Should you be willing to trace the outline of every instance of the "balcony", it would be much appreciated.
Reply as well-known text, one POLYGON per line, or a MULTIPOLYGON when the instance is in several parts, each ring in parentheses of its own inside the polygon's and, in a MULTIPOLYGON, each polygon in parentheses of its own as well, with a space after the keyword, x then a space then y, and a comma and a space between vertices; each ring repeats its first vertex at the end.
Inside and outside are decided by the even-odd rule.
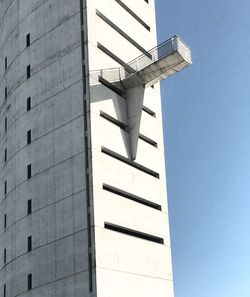
POLYGON ((145 87, 150 86, 182 70, 191 64, 192 64, 191 57, 191 52, 188 46, 179 38, 179 37, 175 36, 149 51, 148 54, 141 55, 120 69, 120 79, 122 83, 126 88, 130 88, 139 85, 145 85, 145 87))
POLYGON ((120 83, 124 89, 127 89, 142 85, 146 87, 150 86, 182 70, 192 64, 191 57, 191 52, 189 48, 178 36, 174 36, 146 53, 136 58, 124 66, 120 68, 106 69, 91 71, 90 75, 93 80, 98 81, 99 76, 110 83, 120 83))
POLYGON ((121 68, 105 69, 90 71, 90 85, 93 86, 100 83, 100 82, 120 95, 126 98, 128 125, 129 140, 130 150, 130 156, 132 160, 136 159, 139 135, 145 88, 149 87, 162 80, 182 70, 192 64, 191 57, 191 52, 188 46, 178 37, 175 36, 128 63, 121 68))

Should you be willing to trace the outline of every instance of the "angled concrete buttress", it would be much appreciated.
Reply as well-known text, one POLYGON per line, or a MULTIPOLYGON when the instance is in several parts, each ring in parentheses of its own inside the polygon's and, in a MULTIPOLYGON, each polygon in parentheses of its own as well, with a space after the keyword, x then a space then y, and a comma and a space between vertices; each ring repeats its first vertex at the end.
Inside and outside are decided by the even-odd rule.
POLYGON ((188 46, 177 36, 173 36, 173 37, 142 55, 133 60, 126 65, 120 68, 110 69, 105 69, 91 72, 91 76, 96 80, 99 76, 99 81, 106 81, 110 88, 120 92, 125 96, 127 104, 128 121, 128 125, 130 144, 131 159, 135 161, 136 157, 143 103, 144 92, 145 88, 149 87, 174 74, 182 70, 192 64, 191 57, 191 52, 188 46))

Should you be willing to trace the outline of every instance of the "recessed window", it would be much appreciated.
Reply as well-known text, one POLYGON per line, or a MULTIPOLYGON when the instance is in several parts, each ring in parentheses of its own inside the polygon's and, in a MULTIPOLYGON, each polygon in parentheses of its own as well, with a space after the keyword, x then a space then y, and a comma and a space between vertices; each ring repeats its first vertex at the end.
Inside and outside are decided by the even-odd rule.
POLYGON ((105 221, 104 226, 105 228, 109 230, 122 233, 128 235, 133 236, 138 238, 143 239, 157 243, 162 244, 164 244, 164 239, 157 236, 146 233, 136 230, 128 228, 118 225, 113 224, 106 222, 105 221))
POLYGON ((30 144, 31 142, 31 130, 28 130, 27 133, 27 144, 30 144))
POLYGON ((7 69, 8 65, 7 55, 5 58, 5 71, 7 69))
POLYGON ((27 79, 29 79, 31 75, 31 67, 29 64, 27 67, 26 73, 27 71, 27 79))
POLYGON ((4 162, 8 161, 7 160, 7 148, 5 148, 4 157, 4 162))
POLYGON ((32 249, 32 236, 29 236, 27 240, 27 247, 29 253, 32 249))
POLYGON ((28 112, 31 108, 31 97, 28 97, 27 100, 27 110, 28 112))
POLYGON ((6 247, 4 250, 4 264, 6 264, 7 256, 6 247))
POLYGON ((5 90, 5 101, 7 99, 8 95, 8 89, 6 85, 5 90))
POLYGON ((3 296, 6 297, 6 284, 4 284, 3 291, 3 296))
POLYGON ((30 45, 30 33, 26 35, 26 47, 29 47, 30 45))
POLYGON ((7 131, 7 116, 5 119, 5 131, 7 131))
POLYGON ((28 215, 32 213, 32 201, 30 198, 27 202, 27 213, 28 215))
POLYGON ((27 285, 27 289, 30 290, 32 289, 32 274, 28 274, 27 281, 28 282, 27 285))
POLYGON ((7 214, 4 214, 4 228, 8 227, 7 226, 7 214))
POLYGON ((4 193, 6 196, 7 192, 7 179, 4 183, 4 193))
POLYGON ((31 165, 30 163, 27 167, 27 179, 30 179, 32 175, 31 166, 31 165))

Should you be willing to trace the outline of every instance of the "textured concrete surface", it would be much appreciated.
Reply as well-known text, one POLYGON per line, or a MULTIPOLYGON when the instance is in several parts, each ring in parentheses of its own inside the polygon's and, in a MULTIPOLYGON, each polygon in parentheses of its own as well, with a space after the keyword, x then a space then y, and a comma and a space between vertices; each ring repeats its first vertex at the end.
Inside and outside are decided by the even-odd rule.
MULTIPOLYGON (((168 223, 166 185, 162 131, 161 101, 159 84, 145 89, 143 93, 138 90, 127 90, 124 98, 92 78, 92 84, 90 88, 91 110, 94 204, 95 239, 96 261, 97 296, 105 297, 126 296, 173 296, 170 241, 169 236, 168 223), (138 127, 136 120, 140 120, 136 107, 140 105, 141 94, 143 98, 143 105, 155 112, 155 117, 142 110, 140 126, 140 133, 157 143, 157 148, 139 138, 136 160, 134 161, 159 173, 159 179, 145 173, 103 153, 101 148, 105 147, 129 159, 131 155, 131 137, 128 132, 106 119, 100 116, 100 112, 106 113, 134 130, 133 138, 138 127), (162 211, 156 210, 122 197, 113 193, 102 191, 103 182, 161 205, 162 211), (106 222, 160 237, 164 239, 164 244, 155 243, 103 228, 106 222), (133 100, 137 101, 128 106, 133 100)), ((100 43, 126 63, 144 53, 124 36, 124 33, 143 49, 149 50, 156 45, 154 1, 149 1, 149 5, 144 1, 121 1, 126 5, 150 27, 150 32, 145 28, 115 0, 91 0, 88 7, 89 45, 89 59, 90 75, 94 70, 115 68, 121 66, 118 62, 97 47, 97 43, 100 43), (115 25, 122 33, 117 30, 111 23, 115 25)))
POLYGON ((13 1, 0 1, 0 101, 0 150, 1 154, 0 189, 0 216, 1 220, 0 239, 0 253, 6 247, 7 261, 0 257, 0 290, 3 297, 3 287, 5 283, 7 296, 31 296, 27 289, 27 275, 32 272, 32 296, 88 296, 87 231, 85 185, 85 162, 83 134, 83 115, 81 59, 80 24, 80 8, 78 0, 61 0, 37 1, 31 0, 13 1), (32 236, 32 252, 27 251, 27 236, 32 236), (27 180, 27 164, 32 164, 32 178, 27 180), (27 215, 27 202, 32 198, 32 214, 27 215), (31 111, 26 111, 26 99, 31 96, 31 111), (27 80, 25 68, 31 64, 31 77, 27 80), (31 130, 32 140, 31 144, 27 145, 27 130, 31 130), (30 34, 31 45, 26 49, 26 34, 30 34), (7 101, 3 97, 6 85, 8 89, 7 101), (3 223, 4 213, 7 217, 7 225, 5 229, 3 223), (7 179, 7 194, 4 196, 4 183, 7 179), (6 117, 8 125, 6 132, 3 125, 6 117), (2 156, 7 147, 7 162, 2 156), (7 56, 7 70, 3 67, 7 56))

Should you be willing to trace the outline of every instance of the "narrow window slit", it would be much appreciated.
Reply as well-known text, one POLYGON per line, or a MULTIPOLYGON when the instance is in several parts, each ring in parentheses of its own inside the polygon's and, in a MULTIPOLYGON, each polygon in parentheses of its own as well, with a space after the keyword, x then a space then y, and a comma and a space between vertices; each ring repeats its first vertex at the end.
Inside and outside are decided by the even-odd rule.
POLYGON ((126 124, 118 120, 113 117, 102 111, 100 111, 100 116, 112 123, 118 126, 123 130, 127 130, 128 128, 126 124))
POLYGON ((104 225, 105 229, 106 229, 128 235, 142 239, 161 244, 164 244, 164 239, 156 236, 139 231, 135 230, 125 227, 109 223, 105 222, 104 225))
POLYGON ((103 84, 104 86, 108 88, 114 92, 118 95, 122 97, 125 97, 125 95, 124 91, 113 84, 109 82, 105 79, 103 77, 99 76, 99 82, 103 84))
POLYGON ((126 191, 120 189, 107 184, 103 184, 103 190, 105 190, 112 193, 123 197, 133 201, 141 204, 161 211, 162 207, 158 204, 130 193, 126 191))
POLYGON ((104 153, 116 159, 133 167, 141 171, 154 177, 159 179, 160 177, 159 173, 156 172, 142 165, 131 160, 130 159, 123 156, 105 147, 102 147, 101 150, 104 153))
POLYGON ((156 117, 156 113, 152 110, 149 108, 145 106, 142 107, 144 108, 142 108, 144 112, 145 112, 153 117, 156 117))
POLYGON ((139 134, 139 138, 151 145, 157 148, 158 145, 156 144, 158 143, 153 140, 142 134, 139 134))
POLYGON ((149 31, 150 31, 150 26, 149 26, 134 12, 124 3, 120 0, 114 0, 122 7, 133 17, 145 28, 149 31))

